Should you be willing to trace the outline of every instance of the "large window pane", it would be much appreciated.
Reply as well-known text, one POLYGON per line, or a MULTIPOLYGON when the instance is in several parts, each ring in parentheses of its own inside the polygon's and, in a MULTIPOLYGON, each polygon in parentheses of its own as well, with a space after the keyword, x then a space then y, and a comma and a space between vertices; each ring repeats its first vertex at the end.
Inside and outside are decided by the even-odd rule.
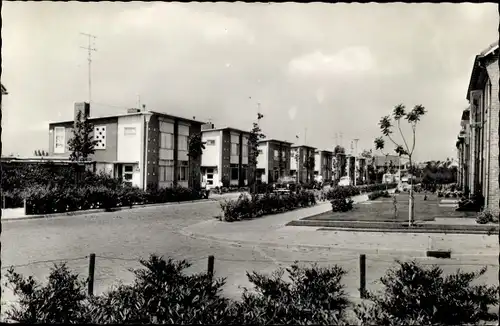
POLYGON ((178 138, 178 150, 187 151, 188 149, 188 138, 187 136, 179 135, 178 138))

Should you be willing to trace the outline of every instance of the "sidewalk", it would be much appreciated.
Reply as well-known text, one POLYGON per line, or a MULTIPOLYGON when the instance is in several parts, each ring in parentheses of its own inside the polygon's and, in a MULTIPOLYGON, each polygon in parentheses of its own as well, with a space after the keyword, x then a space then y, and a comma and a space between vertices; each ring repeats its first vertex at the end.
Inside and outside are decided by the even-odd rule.
MULTIPOLYGON (((312 248, 338 249, 346 251, 382 254, 387 252, 413 255, 417 254, 424 255, 426 250, 450 250, 455 254, 468 254, 481 255, 498 253, 497 237, 485 235, 446 234, 440 233, 400 233, 377 231, 379 232, 357 232, 352 230, 338 231, 322 231, 315 227, 303 226, 285 226, 289 222, 329 211, 331 207, 330 202, 323 202, 313 207, 301 209, 281 214, 265 216, 257 219, 232 222, 225 222, 214 219, 195 224, 183 229, 182 233, 190 237, 231 243, 236 246, 247 245, 272 247, 301 248, 312 248)), ((353 200, 357 203, 367 200, 367 195, 353 196, 353 200)))

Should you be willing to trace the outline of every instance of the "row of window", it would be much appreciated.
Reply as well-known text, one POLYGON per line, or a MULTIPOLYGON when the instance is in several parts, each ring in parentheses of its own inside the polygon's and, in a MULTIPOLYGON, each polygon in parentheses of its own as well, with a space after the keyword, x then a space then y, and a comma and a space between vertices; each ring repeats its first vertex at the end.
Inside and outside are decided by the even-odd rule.
MULTIPOLYGON (((158 177, 160 182, 174 182, 174 160, 160 160, 159 163, 158 177)), ((189 176, 189 170, 188 161, 179 161, 177 169, 177 181, 187 181, 189 176)))

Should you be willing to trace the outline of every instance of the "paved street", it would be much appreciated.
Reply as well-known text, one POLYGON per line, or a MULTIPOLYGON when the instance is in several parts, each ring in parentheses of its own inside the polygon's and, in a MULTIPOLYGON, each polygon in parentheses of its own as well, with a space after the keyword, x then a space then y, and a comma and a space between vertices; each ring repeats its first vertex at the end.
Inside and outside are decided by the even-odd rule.
MULTIPOLYGON (((350 294, 356 298, 359 283, 358 272, 358 253, 367 252, 367 283, 369 290, 378 288, 374 281, 380 277, 396 258, 404 259, 414 255, 422 257, 419 251, 400 251, 412 244, 422 247, 422 239, 411 235, 341 232, 317 232, 313 228, 283 227, 286 222, 299 216, 328 209, 328 203, 311 208, 263 218, 253 221, 226 223, 217 221, 213 217, 220 214, 220 208, 217 201, 140 208, 115 212, 34 220, 2 221, 2 273, 10 265, 22 265, 37 261, 82 258, 67 262, 69 266, 86 277, 88 269, 88 254, 93 252, 97 254, 95 290, 100 293, 119 280, 130 282, 133 276, 127 269, 139 266, 136 259, 154 253, 179 259, 188 259, 194 263, 190 271, 196 272, 206 269, 208 255, 215 255, 216 276, 227 277, 226 295, 236 298, 240 295, 239 287, 248 285, 244 271, 271 272, 279 266, 286 266, 296 260, 304 262, 318 262, 322 264, 340 263, 349 273, 344 280, 350 294), (368 251, 369 246, 380 246, 384 243, 384 250, 378 252, 368 251), (227 238, 216 232, 217 228, 227 233, 227 238)), ((498 273, 496 247, 479 251, 480 246, 494 246, 497 237, 482 238, 475 236, 465 236, 455 237, 440 235, 456 242, 468 243, 466 252, 457 259, 443 261, 445 271, 452 271, 459 267, 465 270, 477 270, 481 264, 491 264, 484 281, 496 285, 498 273), (477 252, 472 252, 471 241, 476 243, 477 252)), ((24 274, 33 275, 39 279, 47 277, 52 263, 40 263, 16 268, 24 274)), ((12 300, 12 295, 6 292, 2 301, 12 300)), ((436 262, 425 258, 420 258, 426 263, 436 262)))

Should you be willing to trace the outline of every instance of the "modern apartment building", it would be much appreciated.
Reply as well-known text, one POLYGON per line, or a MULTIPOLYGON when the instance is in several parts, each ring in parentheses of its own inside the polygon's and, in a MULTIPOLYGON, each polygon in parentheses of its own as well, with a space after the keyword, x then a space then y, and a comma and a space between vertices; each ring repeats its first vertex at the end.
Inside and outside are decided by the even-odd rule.
POLYGON ((290 169, 291 175, 297 182, 302 183, 306 183, 312 181, 314 176, 314 165, 306 168, 305 163, 309 157, 315 157, 316 148, 311 146, 303 145, 295 145, 291 147, 290 169))
POLYGON ((223 185, 244 186, 248 185, 248 158, 249 148, 248 146, 249 132, 229 127, 217 128, 212 124, 206 124, 202 126, 202 141, 205 142, 205 149, 203 152, 201 164, 201 171, 203 179, 208 189, 223 185))
MULTIPOLYGON (((79 111, 88 114, 89 118, 94 127, 93 138, 99 142, 95 147, 95 154, 90 158, 94 163, 94 171, 103 171, 117 177, 122 177, 126 182, 142 188, 153 187, 164 188, 176 185, 186 187, 195 182, 201 182, 201 180, 190 180, 190 172, 200 166, 201 158, 194 160, 188 156, 188 140, 190 135, 201 132, 201 122, 152 111, 141 111, 137 109, 130 109, 125 114, 101 117, 92 117, 90 113, 90 105, 86 103, 76 103, 74 108, 75 120, 79 111)), ((49 124, 49 156, 69 157, 68 141, 72 136, 75 121, 62 121, 49 124)))
POLYGON ((292 143, 274 139, 269 139, 265 140, 259 141, 259 154, 257 158, 257 167, 256 180, 269 184, 278 181, 279 178, 283 177, 290 176, 290 163, 291 151, 290 151, 292 143))
POLYGON ((316 150, 315 153, 315 159, 314 176, 321 176, 323 182, 332 181, 332 168, 333 152, 324 150, 316 150))
POLYGON ((473 67, 466 97, 469 102, 469 108, 462 112, 461 130, 458 137, 457 146, 459 153, 459 168, 460 182, 471 194, 478 193, 485 197, 485 207, 498 214, 499 208, 498 203, 500 198, 499 179, 499 119, 500 103, 497 95, 499 91, 499 68, 498 64, 499 54, 498 40, 475 57, 473 67))

